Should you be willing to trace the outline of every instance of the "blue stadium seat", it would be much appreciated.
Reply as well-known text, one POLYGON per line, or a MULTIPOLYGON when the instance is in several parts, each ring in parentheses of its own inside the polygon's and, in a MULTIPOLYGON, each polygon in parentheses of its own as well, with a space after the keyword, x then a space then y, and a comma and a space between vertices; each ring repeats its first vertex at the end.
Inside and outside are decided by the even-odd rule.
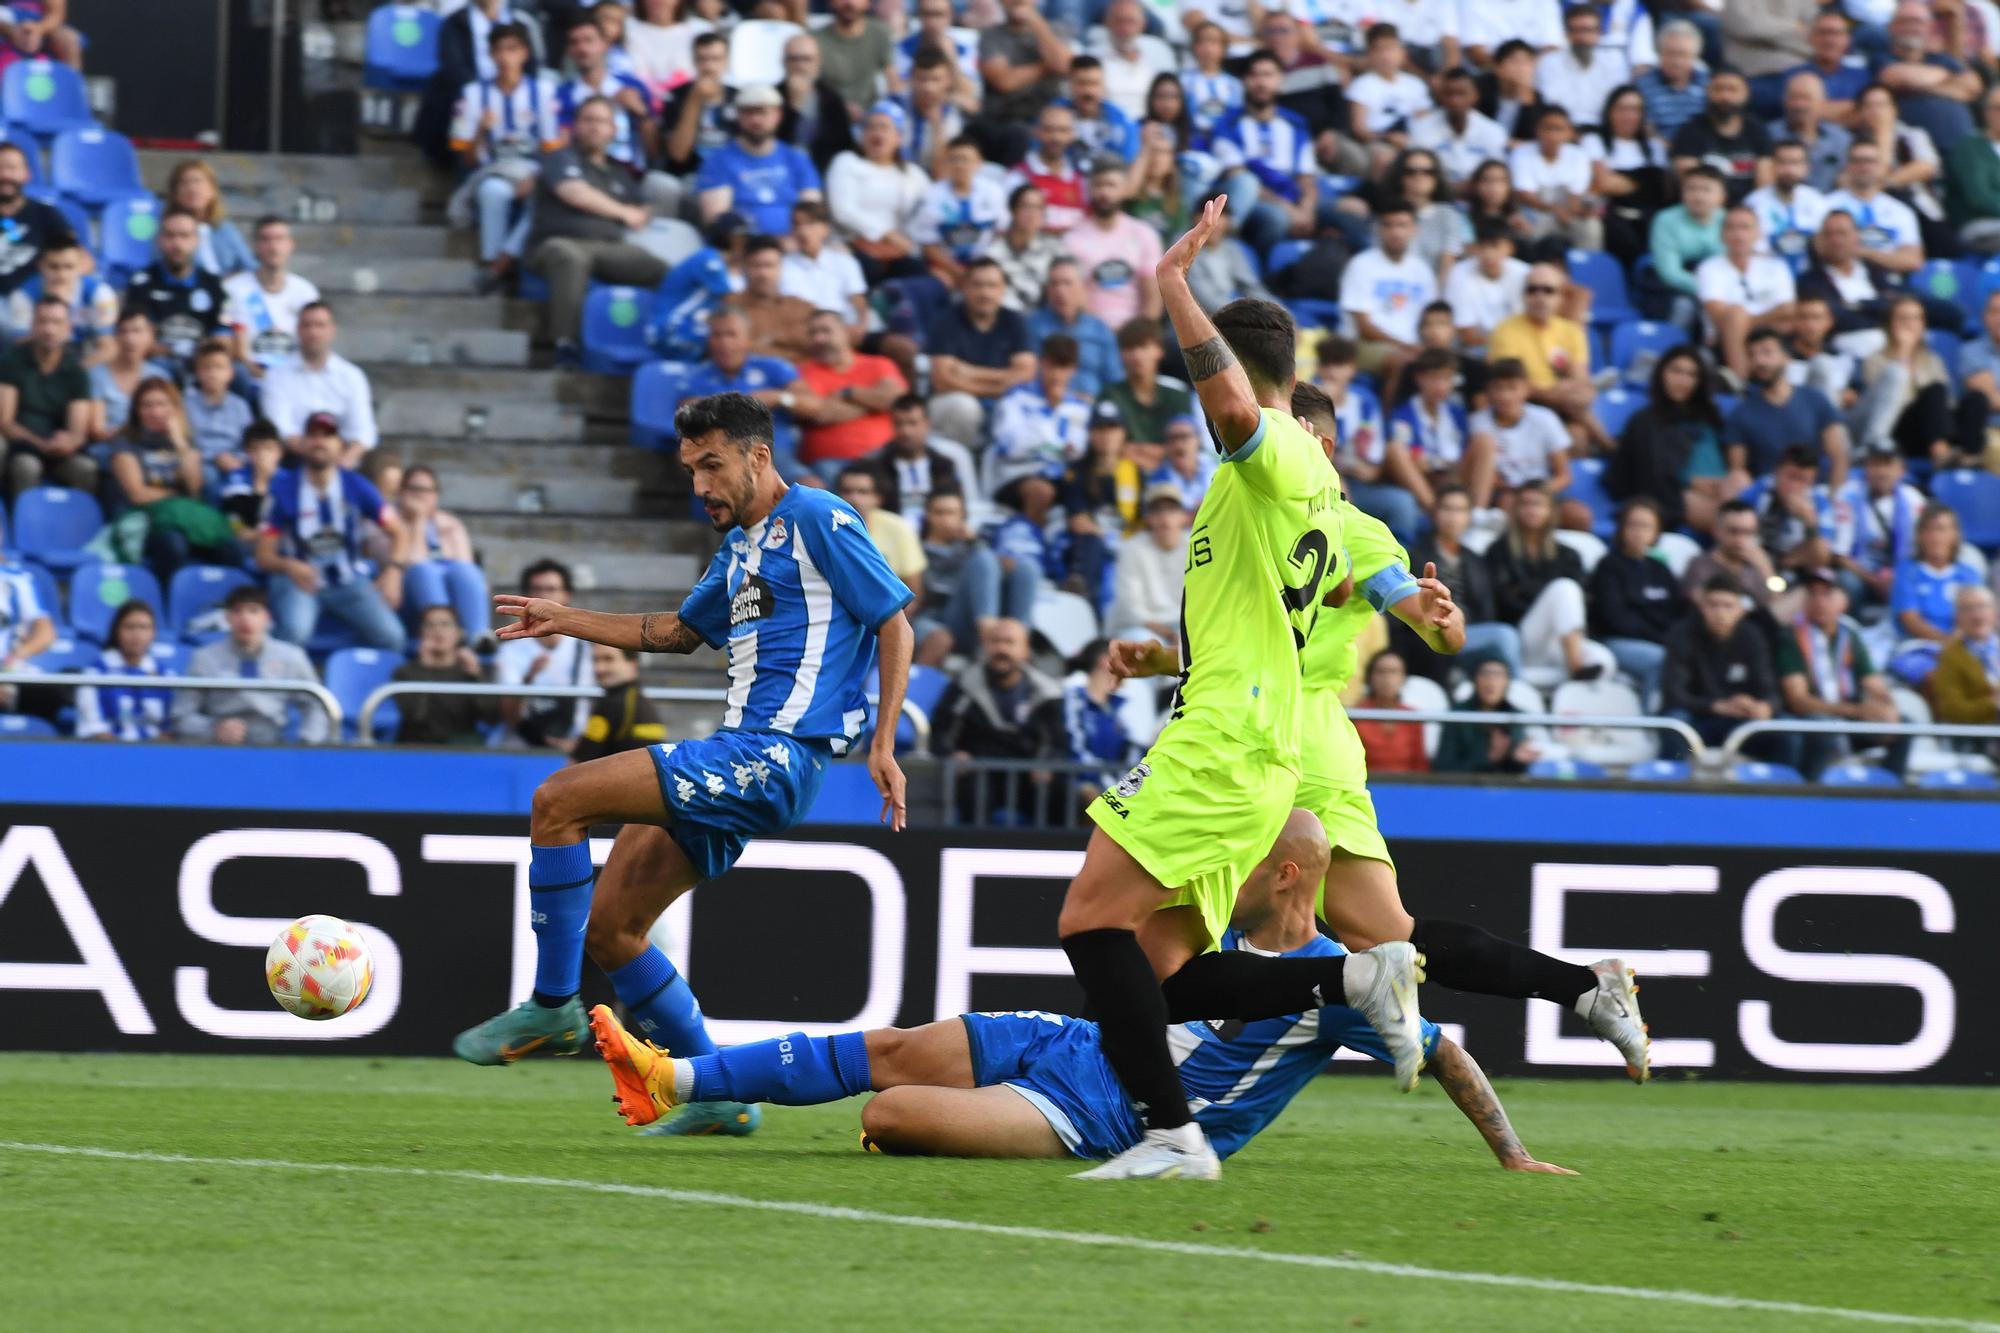
POLYGON ((0 118, 14 131, 29 134, 44 142, 64 131, 94 125, 96 121, 90 109, 87 92, 81 75, 64 64, 44 58, 17 62, 7 68, 0 80, 0 118))
POLYGON ((1957 513, 1965 539, 1986 551, 2000 550, 2000 477, 1982 469, 1960 468, 1933 475, 1929 489, 1934 499, 1949 506, 1957 513))
POLYGON ((1965 769, 1947 769, 1924 773, 1919 780, 1919 787, 1930 789, 1951 789, 1988 791, 2000 789, 2000 779, 1989 773, 1965 769))
MULTIPOLYGON (((945 672, 920 664, 913 664, 910 669, 905 698, 915 705, 928 719, 932 716, 951 679, 945 672)), ((907 717, 899 718, 896 740, 898 753, 914 750, 917 744, 915 724, 907 717)))
POLYGON ((145 192, 134 148, 128 138, 116 131, 94 127, 62 131, 56 138, 51 153, 51 182, 61 193, 93 211, 100 210, 111 200, 145 192))
POLYGON ((1619 436, 1630 418, 1648 402, 1646 393, 1636 388, 1614 386, 1599 392, 1595 404, 1595 414, 1607 433, 1615 438, 1619 436))
POLYGON ((79 242, 94 251, 95 245, 94 234, 90 212, 79 202, 61 194, 53 186, 43 185, 29 188, 23 192, 30 198, 56 209, 62 216, 79 242))
POLYGON ((1272 248, 1265 267, 1268 275, 1273 277, 1298 262, 1311 249, 1311 242, 1303 239, 1289 239, 1280 242, 1272 248))
POLYGON ((1597 458, 1576 459, 1572 464, 1572 482, 1559 498, 1579 501, 1589 509, 1593 517, 1592 532, 1602 539, 1609 540, 1615 530, 1617 504, 1603 489, 1604 460, 1597 458))
POLYGON ((395 92, 421 92, 438 67, 438 42, 441 20, 434 11, 409 5, 391 4, 374 9, 367 26, 364 62, 364 86, 373 89, 395 92))
POLYGON ((100 562, 93 560, 79 566, 71 577, 69 593, 71 626, 77 635, 92 642, 104 643, 108 636, 112 620, 119 606, 134 598, 144 601, 153 609, 157 622, 164 619, 161 591, 153 574, 144 566, 100 562))
POLYGON ((1335 331, 1340 328, 1345 314, 1337 300, 1314 298, 1295 298, 1284 303, 1292 311, 1300 330, 1314 330, 1335 331))
POLYGON ((1844 787, 1900 787, 1901 781, 1893 772, 1876 766, 1858 762, 1833 764, 1820 773, 1819 781, 1822 785, 1844 787))
POLYGON ((1731 772, 1730 777, 1733 782, 1750 784, 1803 783, 1804 779, 1797 770, 1787 765, 1748 761, 1739 761, 1731 772))
POLYGON ((1686 782, 1692 778, 1692 765, 1686 760, 1654 759, 1631 765, 1626 774, 1629 780, 1652 782, 1686 782))
POLYGON ((1913 292, 1957 305, 1966 312, 1967 327, 1978 320, 1978 310, 1974 302, 1982 287, 1983 276, 1978 265, 1970 260, 1934 259, 1927 262, 1910 276, 1909 287, 1913 292))
POLYGON ((1639 313, 1631 303, 1623 270, 1616 259, 1606 252, 1571 249, 1566 253, 1571 280, 1590 289, 1594 294, 1591 323, 1601 325, 1615 325, 1636 319, 1639 313))
POLYGON ((631 442, 637 447, 661 449, 673 438, 673 415, 682 395, 687 365, 679 362, 651 361, 640 366, 633 377, 630 408, 631 426, 631 442))
POLYGON ((1942 361, 1950 377, 1954 392, 1958 387, 1958 354, 1964 340, 1957 334, 1943 329, 1929 329, 1926 334, 1926 342, 1942 361))
POLYGON ((31 560, 23 562, 22 567, 28 574, 42 608, 52 619, 59 636, 66 634, 68 628, 65 610, 60 588, 54 574, 40 563, 31 560))
POLYGON ((37 671, 52 674, 79 671, 96 661, 101 650, 98 646, 73 637, 63 636, 56 639, 42 653, 31 659, 29 665, 37 671))
POLYGON ((150 264, 155 255, 162 206, 158 198, 150 194, 141 193, 116 198, 107 203, 103 211, 97 253, 112 285, 122 289, 131 275, 150 264))
MULTIPOLYGON (((346 719, 343 726, 345 738, 351 741, 357 738, 357 720, 362 705, 370 693, 390 680, 404 659, 395 654, 365 647, 350 647, 338 650, 327 658, 323 672, 323 682, 339 702, 346 719)), ((386 705, 375 717, 375 729, 378 738, 393 734, 396 721, 392 708, 386 705)))
POLYGON ((1606 777, 1606 770, 1600 765, 1586 760, 1566 759, 1542 759, 1531 764, 1527 775, 1532 778, 1560 780, 1597 780, 1606 777))
POLYGON ((148 656, 164 669, 184 675, 191 652, 186 646, 158 638, 149 650, 148 656))
POLYGON ((332 654, 344 649, 364 646, 359 634, 340 618, 329 614, 322 614, 318 620, 313 634, 304 646, 306 653, 316 662, 322 662, 332 654))
POLYGON ((646 338, 653 316, 653 293, 646 289, 624 286, 594 285, 588 293, 581 320, 582 369, 597 374, 627 375, 655 356, 646 338))
MULTIPOLYGON (((167 597, 167 630, 173 640, 184 641, 202 618, 220 605, 234 588, 255 582, 249 574, 238 567, 196 564, 185 566, 176 572, 170 582, 167 597)), ((198 632, 209 633, 222 627, 211 623, 202 625, 198 632)))
POLYGON ((1237 237, 1231 237, 1229 243, 1235 247, 1255 274, 1261 279, 1266 274, 1266 266, 1256 250, 1245 241, 1237 237))
POLYGON ((92 495, 64 487, 34 487, 16 498, 14 513, 14 539, 17 551, 55 570, 71 570, 88 558, 81 549, 105 524, 102 512, 92 495))
POLYGON ((55 725, 42 717, 20 714, 0 714, 0 738, 9 739, 36 738, 54 738, 61 735, 55 725))
POLYGON ((1613 327, 1610 334, 1610 348, 1608 365, 1617 369, 1628 384, 1649 389, 1651 369, 1659 357, 1688 341, 1684 332, 1673 323, 1645 320, 1628 320, 1613 327), (1634 374, 1635 363, 1647 352, 1653 357, 1634 374))

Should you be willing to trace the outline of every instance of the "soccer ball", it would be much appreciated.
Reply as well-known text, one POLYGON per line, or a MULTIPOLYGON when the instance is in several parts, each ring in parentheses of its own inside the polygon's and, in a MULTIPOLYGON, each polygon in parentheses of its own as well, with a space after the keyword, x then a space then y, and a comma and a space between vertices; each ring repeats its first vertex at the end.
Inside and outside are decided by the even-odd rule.
POLYGON ((367 998, 373 977, 373 964, 362 936, 354 926, 335 916, 318 914, 302 917, 283 929, 267 951, 266 976, 272 996, 282 1008, 308 1021, 334 1018, 356 1009, 367 998))

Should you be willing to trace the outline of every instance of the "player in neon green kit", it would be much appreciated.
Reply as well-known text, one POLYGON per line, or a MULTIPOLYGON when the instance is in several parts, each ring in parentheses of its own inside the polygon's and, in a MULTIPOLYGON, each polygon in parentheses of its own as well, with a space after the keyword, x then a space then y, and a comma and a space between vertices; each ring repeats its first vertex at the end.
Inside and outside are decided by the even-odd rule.
POLYGON ((1266 853, 1290 812, 1299 775, 1300 653, 1308 641, 1326 589, 1342 579, 1344 562, 1338 478, 1319 443, 1290 414, 1296 332, 1288 312, 1269 301, 1233 301, 1210 320, 1187 288, 1186 271, 1203 245, 1223 235, 1223 200, 1215 200, 1157 266, 1160 289, 1196 388, 1224 456, 1191 531, 1182 605, 1181 684, 1170 721, 1144 761, 1088 809, 1097 826, 1058 920, 1063 947, 1099 1021, 1102 1049, 1147 1129, 1139 1145, 1083 1175, 1098 1179, 1215 1177, 1220 1163, 1187 1108, 1164 1033, 1172 1020, 1275 1018, 1341 997, 1368 1017, 1396 1061, 1400 1086, 1412 1087, 1422 1056, 1414 995, 1421 957, 1404 941, 1345 957, 1273 958, 1217 949, 1237 888, 1266 853))

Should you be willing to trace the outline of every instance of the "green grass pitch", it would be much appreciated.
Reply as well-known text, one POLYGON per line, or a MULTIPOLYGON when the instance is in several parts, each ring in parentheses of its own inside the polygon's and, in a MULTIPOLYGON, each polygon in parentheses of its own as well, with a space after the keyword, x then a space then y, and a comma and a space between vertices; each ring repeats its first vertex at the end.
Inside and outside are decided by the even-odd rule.
POLYGON ((2000 1090, 1506 1081, 1499 1090, 1531 1152, 1584 1173, 1576 1179, 1506 1174, 1434 1087, 1400 1099, 1382 1078, 1322 1079, 1212 1184, 1103 1185, 1068 1181, 1068 1164, 894 1160, 857 1151, 857 1103, 769 1113, 762 1133, 741 1141, 638 1140, 615 1119, 595 1061, 552 1061, 484 1071, 446 1062, 343 1058, 0 1055, 0 1325, 13 1331, 314 1326, 563 1329, 1292 1328, 1402 1330, 1818 1330, 1881 1327, 1838 1311, 1891 1312, 1895 1326, 2000 1329, 2000 1090), (1322 1265, 1326 1256, 1659 1292, 1549 1290, 1322 1265), (866 1216, 769 1210, 747 1201, 785 1201, 858 1210, 866 1216), (1812 1306, 1791 1311, 1695 1303, 1716 1295, 1812 1306), (881 1215, 972 1222, 968 1229, 899 1224, 881 1215), (53 1154, 47 1146, 105 1149, 124 1157, 53 1154), (298 1164, 359 1164, 365 1171, 299 1169, 298 1164))

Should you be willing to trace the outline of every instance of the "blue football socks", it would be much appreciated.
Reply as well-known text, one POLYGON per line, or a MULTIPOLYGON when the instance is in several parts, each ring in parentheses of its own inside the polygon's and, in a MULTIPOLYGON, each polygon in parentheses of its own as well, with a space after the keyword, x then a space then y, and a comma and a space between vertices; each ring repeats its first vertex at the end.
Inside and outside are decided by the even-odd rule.
POLYGON ((651 945, 635 959, 609 973, 609 978, 640 1033, 678 1057, 710 1056, 717 1050, 706 1031, 700 1007, 688 983, 658 946, 651 945))
POLYGON ((812 1038, 799 1031, 780 1038, 732 1047, 687 1061, 691 1086, 679 1100, 759 1102, 798 1106, 815 1105, 861 1094, 872 1088, 865 1033, 851 1030, 828 1038, 812 1038))
POLYGON ((532 846, 529 873, 532 929, 537 938, 538 950, 534 989, 537 1002, 555 1008, 577 994, 595 874, 587 841, 565 846, 532 846))

